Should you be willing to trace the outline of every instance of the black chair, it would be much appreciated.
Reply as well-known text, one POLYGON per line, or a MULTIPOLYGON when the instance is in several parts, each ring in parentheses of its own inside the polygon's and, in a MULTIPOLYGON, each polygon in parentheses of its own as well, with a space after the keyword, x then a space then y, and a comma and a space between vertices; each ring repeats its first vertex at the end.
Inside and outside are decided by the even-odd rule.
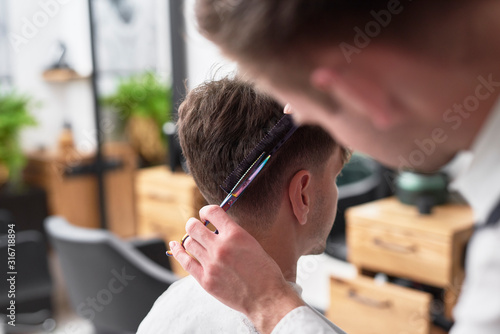
MULTIPOLYGON (((118 239, 108 231, 97 229, 90 229, 73 226, 60 217, 50 217, 45 221, 45 226, 49 239, 57 254, 60 262, 71 305, 79 315, 90 320, 98 333, 135 333, 141 321, 147 314, 155 301, 178 277, 165 267, 155 262, 143 254, 130 243, 118 239)), ((162 245, 161 250, 155 251, 166 262, 165 245, 161 240, 162 245)), ((151 246, 144 247, 151 251, 151 246)))
POLYGON ((15 300, 15 327, 5 324, 4 328, 6 332, 32 332, 46 330, 45 322, 52 319, 52 299, 53 285, 48 265, 47 250, 43 235, 38 231, 31 230, 15 232, 15 239, 14 256, 13 268, 8 269, 9 225, 14 223, 11 215, 6 210, 0 210, 0 261, 3 269, 0 278, 0 312, 6 324, 13 319, 7 317, 10 313, 8 309, 11 300, 15 300), (11 289, 11 281, 6 280, 13 277, 13 284, 11 289), (11 275, 10 271, 16 273, 11 275))

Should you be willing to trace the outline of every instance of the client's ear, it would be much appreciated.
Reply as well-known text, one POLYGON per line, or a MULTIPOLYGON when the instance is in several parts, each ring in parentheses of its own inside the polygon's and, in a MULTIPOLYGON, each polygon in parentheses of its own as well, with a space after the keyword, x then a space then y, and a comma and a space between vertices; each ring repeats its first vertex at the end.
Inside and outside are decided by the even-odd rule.
POLYGON ((301 170, 295 174, 289 184, 289 197, 293 212, 298 222, 302 225, 307 224, 307 218, 310 208, 310 204, 311 196, 310 198, 311 186, 311 173, 306 170, 301 170))
POLYGON ((398 110, 395 109, 391 102, 390 96, 376 79, 365 74, 356 69, 352 68, 348 70, 337 70, 324 66, 313 70, 310 76, 311 85, 317 89, 329 95, 331 99, 338 102, 341 108, 346 108, 351 112, 355 112, 367 116, 376 127, 382 129, 390 128, 397 125, 401 119, 398 110))

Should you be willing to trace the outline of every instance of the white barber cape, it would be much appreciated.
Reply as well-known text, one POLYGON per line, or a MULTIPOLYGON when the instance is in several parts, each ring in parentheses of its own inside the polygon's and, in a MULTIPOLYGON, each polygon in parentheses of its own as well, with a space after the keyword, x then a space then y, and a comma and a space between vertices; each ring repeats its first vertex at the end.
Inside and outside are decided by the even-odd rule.
MULTIPOLYGON (((255 328, 245 315, 226 306, 207 293, 191 275, 176 282, 164 293, 160 296, 138 328, 138 334, 160 334, 164 333, 185 334, 258 334, 255 328)), ((290 333, 290 324, 296 333, 307 334, 315 334, 328 333, 345 334, 345 333, 307 305, 291 311, 286 317, 281 320, 272 333, 290 333)), ((300 295, 302 289, 295 283, 290 283, 300 295)))
POLYGON ((492 111, 470 151, 465 153, 471 155, 470 163, 467 169, 451 184, 452 188, 459 191, 473 208, 476 225, 476 230, 468 245, 466 257, 466 272, 465 281, 457 305, 454 310, 455 325, 449 334, 500 334, 500 222, 496 221, 490 226, 483 226, 492 212, 500 203, 500 99, 492 111))

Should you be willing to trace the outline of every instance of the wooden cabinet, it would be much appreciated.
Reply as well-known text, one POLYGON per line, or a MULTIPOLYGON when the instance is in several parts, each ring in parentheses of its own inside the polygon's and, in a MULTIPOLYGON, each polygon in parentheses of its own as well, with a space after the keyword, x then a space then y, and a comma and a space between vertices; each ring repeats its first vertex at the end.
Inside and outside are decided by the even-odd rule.
POLYGON ((351 280, 331 278, 331 285, 330 294, 331 304, 326 316, 350 334, 376 334, 385 333, 425 334, 429 333, 429 311, 431 298, 429 294, 390 284, 375 284, 371 278, 361 276, 351 280))
POLYGON ((347 228, 348 260, 358 267, 371 270, 378 271, 439 287, 445 287, 454 283, 456 276, 463 274, 462 261, 463 249, 472 232, 473 217, 470 208, 466 206, 453 204, 436 207, 431 215, 420 215, 415 207, 401 204, 395 198, 391 198, 362 205, 348 210, 346 214, 348 223, 347 228))
MULTIPOLYGON (((185 224, 190 217, 198 217, 198 212, 206 203, 191 176, 181 172, 172 173, 165 167, 155 167, 141 170, 137 174, 136 184, 137 200, 138 224, 138 233, 142 236, 158 236, 165 240, 167 243, 172 240, 180 240, 185 234, 185 224)), ((187 275, 178 262, 172 258, 172 266, 175 273, 181 276, 187 275)))
MULTIPOLYGON (((472 212, 468 206, 451 204, 435 207, 431 215, 420 215, 416 207, 401 204, 396 198, 387 198, 351 208, 346 212, 346 238, 348 250, 348 261, 355 265, 360 274, 364 271, 378 272, 443 289, 445 313, 451 319, 451 311, 457 300, 464 277, 463 258, 465 246, 473 231, 473 219, 472 212)), ((331 308, 327 313, 338 325, 351 334, 362 333, 423 333, 434 332, 429 325, 430 303, 431 294, 386 283, 382 285, 375 284, 371 278, 361 276, 351 281, 331 279, 331 308), (365 328, 365 319, 370 319, 365 328)))
MULTIPOLYGON (((35 152, 28 155, 28 162, 24 175, 26 182, 39 186, 47 192, 48 198, 49 214, 63 216, 71 223, 81 227, 96 228, 100 227, 97 178, 93 174, 75 175, 68 175, 64 172, 67 168, 76 167, 92 163, 95 155, 80 153, 75 151, 69 156, 51 152, 35 152)), ((131 237, 136 234, 134 181, 136 166, 136 155, 129 145, 120 143, 106 143, 103 148, 103 154, 106 159, 113 159, 122 162, 122 167, 106 172, 104 179, 108 227, 111 231, 122 238, 131 237)))

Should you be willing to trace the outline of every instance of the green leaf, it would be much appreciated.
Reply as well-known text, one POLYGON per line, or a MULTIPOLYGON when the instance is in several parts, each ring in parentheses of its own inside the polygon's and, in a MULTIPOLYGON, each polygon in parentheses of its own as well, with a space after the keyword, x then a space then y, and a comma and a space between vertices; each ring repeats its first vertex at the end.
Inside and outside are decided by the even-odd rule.
POLYGON ((171 119, 171 89, 152 72, 147 72, 126 78, 121 80, 115 93, 102 99, 101 102, 104 106, 108 106, 117 112, 120 118, 126 122, 132 116, 151 117, 156 123, 158 127, 158 131, 162 134, 162 125, 171 119))
POLYGON ((6 166, 9 171, 9 178, 14 182, 19 182, 21 173, 26 161, 19 143, 19 135, 23 127, 37 125, 29 110, 33 105, 32 99, 28 96, 12 91, 8 92, 0 93, 0 163, 6 166))

